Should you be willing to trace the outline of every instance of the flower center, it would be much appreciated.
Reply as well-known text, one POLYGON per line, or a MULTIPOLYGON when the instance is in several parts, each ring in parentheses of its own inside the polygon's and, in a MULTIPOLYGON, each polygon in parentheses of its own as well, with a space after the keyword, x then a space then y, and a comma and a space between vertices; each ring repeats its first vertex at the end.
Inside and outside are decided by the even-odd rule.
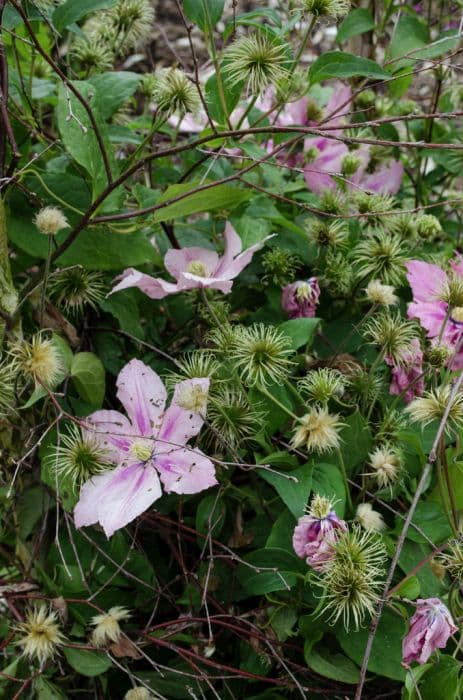
POLYGON ((146 462, 151 458, 153 450, 153 446, 151 441, 147 440, 136 440, 131 446, 131 452, 136 459, 142 462, 146 462))
POLYGON ((463 306, 458 306, 453 308, 451 314, 451 318, 454 322, 459 323, 463 323, 463 306))
POLYGON ((209 277, 208 271, 205 265, 202 261, 198 260, 193 260, 188 264, 187 271, 190 273, 200 277, 209 277))
POLYGON ((305 301, 311 299, 312 295, 312 289, 309 283, 303 282, 298 287, 296 291, 296 297, 298 301, 305 301))
POLYGON ((178 399, 178 405, 182 408, 199 413, 205 408, 208 394, 200 385, 194 385, 185 388, 182 392, 178 399))

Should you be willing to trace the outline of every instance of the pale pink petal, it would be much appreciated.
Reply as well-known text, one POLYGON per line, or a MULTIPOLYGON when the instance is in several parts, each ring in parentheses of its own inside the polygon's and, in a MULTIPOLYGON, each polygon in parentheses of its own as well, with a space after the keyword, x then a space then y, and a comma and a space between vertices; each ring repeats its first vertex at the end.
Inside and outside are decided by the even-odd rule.
POLYGON ((327 117, 330 117, 328 121, 323 123, 323 126, 333 126, 344 123, 343 117, 351 111, 352 92, 351 87, 340 83, 335 86, 325 111, 327 117))
POLYGON ((224 280, 219 278, 211 277, 206 278, 197 276, 190 273, 183 273, 180 278, 180 284, 183 290, 198 288, 209 288, 218 290, 227 295, 231 290, 233 285, 232 281, 224 280))
POLYGON ((404 173, 404 169, 402 163, 396 160, 391 160, 387 165, 379 168, 373 173, 365 177, 361 183, 363 189, 377 193, 384 194, 395 194, 399 191, 404 173))
POLYGON ((199 449, 177 449, 165 454, 160 454, 155 457, 155 465, 160 474, 160 478, 167 493, 188 494, 192 494, 197 493, 217 484, 214 465, 199 449))
POLYGON ((226 272, 228 266, 232 263, 234 258, 240 254, 242 250, 242 243, 241 239, 231 224, 228 221, 225 226, 224 234, 225 246, 224 255, 219 259, 218 264, 214 271, 214 277, 225 277, 229 278, 226 272))
POLYGON ((361 185, 362 189, 365 176, 365 173, 370 161, 370 146, 367 144, 360 144, 359 148, 352 152, 352 153, 360 159, 360 164, 358 168, 354 174, 349 179, 349 183, 352 185, 361 185))
POLYGON ((179 128, 179 133, 198 133, 202 131, 207 127, 208 123, 207 115, 201 110, 195 117, 190 113, 185 114, 182 118, 175 114, 170 116, 168 119, 168 124, 174 128, 179 128))
POLYGON ((288 104, 277 118, 276 124, 281 126, 306 125, 308 121, 308 108, 309 102, 308 98, 304 97, 295 102, 288 104))
POLYGON ((428 302, 439 299, 447 281, 447 275, 439 266, 421 261, 417 260, 412 260, 406 264, 407 272, 407 278, 410 284, 415 302, 428 302))
POLYGON ((128 268, 118 279, 120 280, 111 290, 110 294, 129 288, 136 287, 152 299, 161 299, 170 294, 177 293, 179 290, 177 286, 160 278, 156 278, 142 273, 132 268, 128 268))
POLYGON ((446 303, 435 301, 427 303, 423 302, 413 303, 413 302, 408 305, 408 318, 417 318, 420 322, 421 326, 427 330, 429 337, 436 337, 441 333, 446 316, 446 303))
POLYGON ((185 445, 188 440, 198 434, 204 422, 207 408, 207 398, 210 382, 209 378, 195 378, 179 382, 175 387, 174 393, 170 407, 165 412, 157 438, 160 444, 159 452, 169 451, 170 447, 185 445), (162 440, 166 441, 165 446, 162 445, 162 440))
POLYGON ((155 469, 150 465, 135 464, 127 467, 120 467, 108 473, 94 477, 85 483, 81 489, 80 498, 74 510, 76 528, 100 522, 108 538, 117 530, 125 526, 141 514, 156 500, 161 496, 161 489, 158 475, 155 469))
POLYGON ((85 419, 85 423, 88 427, 87 431, 107 453, 109 459, 117 463, 124 459, 125 455, 129 450, 134 438, 134 428, 126 417, 118 411, 110 410, 100 410, 93 413, 85 419))
POLYGON ((455 260, 450 262, 450 266, 452 267, 453 271, 457 273, 458 275, 463 276, 463 256, 457 252, 455 260))
POLYGON ((132 359, 119 373, 117 381, 117 396, 124 407, 133 425, 138 431, 140 436, 151 436, 156 435, 159 428, 167 397, 167 392, 161 379, 150 367, 136 359, 132 359))
POLYGON ((189 265, 193 262, 202 262, 209 276, 213 273, 217 267, 219 258, 215 251, 199 247, 187 247, 179 250, 173 249, 168 250, 164 258, 164 264, 169 273, 178 280, 182 273, 187 272, 189 265))
POLYGON ((277 234, 273 234, 266 237, 257 243, 251 246, 241 253, 228 265, 220 270, 221 277, 227 279, 235 279, 241 272, 251 261, 255 253, 263 247, 267 241, 274 237, 277 234))
POLYGON ((321 137, 305 141, 305 148, 309 148, 314 145, 320 152, 313 161, 304 167, 304 177, 307 185, 310 190, 318 194, 327 189, 333 189, 338 185, 329 175, 336 175, 341 173, 342 163, 343 158, 349 151, 348 147, 343 143, 327 138, 321 137))

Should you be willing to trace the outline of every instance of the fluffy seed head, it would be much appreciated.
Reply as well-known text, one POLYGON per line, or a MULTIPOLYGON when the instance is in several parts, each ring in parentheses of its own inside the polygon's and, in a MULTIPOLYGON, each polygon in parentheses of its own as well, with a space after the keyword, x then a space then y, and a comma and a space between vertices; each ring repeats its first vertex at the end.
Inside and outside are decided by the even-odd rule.
POLYGON ((159 111, 167 115, 175 114, 182 116, 188 113, 196 113, 200 107, 200 100, 198 91, 195 85, 186 75, 182 70, 175 68, 171 68, 159 72, 153 92, 153 98, 159 111))
POLYGON ((438 237, 442 232, 442 227, 439 220, 433 215, 428 214, 424 214, 419 216, 415 223, 417 232, 419 236, 425 239, 432 239, 438 237))
POLYGON ((17 631, 21 636, 17 643, 18 646, 22 647, 22 652, 26 658, 32 661, 38 661, 41 667, 55 656, 58 647, 64 643, 65 639, 60 630, 57 618, 57 613, 49 611, 45 606, 32 608, 26 615, 25 621, 17 626, 17 631))
POLYGON ((387 195, 373 194, 362 191, 357 191, 354 196, 354 200, 358 210, 359 214, 368 215, 367 222, 369 225, 382 224, 382 214, 391 211, 394 207, 395 203, 393 198, 387 195))
POLYGON ((325 264, 322 277, 320 279, 322 286, 329 290, 334 296, 347 296, 351 293, 355 280, 354 271, 352 266, 343 253, 328 249, 325 259, 325 264))
POLYGON ((265 274, 262 281, 271 282, 278 286, 284 286, 292 282, 295 278, 296 272, 300 264, 299 258, 295 255, 286 250, 276 247, 267 250, 264 254, 262 260, 262 264, 266 274, 265 274))
POLYGON ((42 384, 49 388, 53 388, 57 383, 64 372, 64 367, 61 355, 56 345, 50 339, 44 338, 42 334, 38 333, 29 341, 14 342, 9 351, 12 358, 12 366, 16 372, 23 375, 26 379, 31 378, 38 384, 42 384))
POLYGON ((353 252, 354 259, 358 266, 358 276, 362 278, 370 276, 386 284, 400 285, 403 279, 405 270, 405 264, 407 260, 407 254, 401 239, 383 231, 377 231, 372 235, 359 243, 355 248, 353 252))
POLYGON ((235 85, 244 82, 247 86, 248 92, 254 96, 262 94, 267 88, 285 80, 288 74, 288 58, 284 45, 266 33, 260 32, 255 33, 238 39, 227 49, 225 56, 226 60, 223 71, 229 83, 235 85))
POLYGON ((448 404, 450 403, 450 410, 445 425, 445 433, 450 436, 457 433, 463 429, 463 393, 458 392, 452 397, 452 386, 447 384, 425 392, 423 396, 414 399, 405 409, 413 422, 417 422, 424 426, 434 421, 442 421, 448 404))
POLYGON ((377 534, 370 531, 362 531, 359 526, 354 525, 350 532, 342 533, 338 539, 333 545, 333 556, 330 560, 324 576, 320 579, 319 584, 323 589, 322 601, 323 609, 328 612, 330 624, 334 624, 341 618, 345 628, 349 630, 352 619, 355 629, 359 627, 367 616, 373 615, 378 601, 380 592, 383 585, 384 567, 386 559, 386 550, 377 534))
POLYGON ((386 306, 397 304, 399 300, 395 293, 395 290, 393 286, 384 284, 378 280, 371 280, 368 284, 365 290, 366 296, 371 303, 386 306))
POLYGON ((127 620, 130 616, 129 610, 121 606, 116 606, 109 609, 107 613, 100 614, 95 616, 91 619, 91 624, 94 628, 91 637, 92 644, 100 648, 119 641, 121 633, 119 622, 127 620))
POLYGON ((326 404, 331 399, 341 398, 344 392, 346 383, 342 374, 337 370, 330 368, 322 368, 309 372, 299 383, 299 387, 300 391, 305 393, 313 400, 318 403, 326 404))
POLYGON ((0 365, 0 417, 10 413, 14 405, 16 392, 15 385, 15 367, 10 363, 2 362, 0 365))
POLYGON ((251 406, 244 392, 238 389, 219 385, 215 391, 211 394, 208 415, 209 428, 206 433, 205 439, 211 445, 222 451, 224 447, 235 449, 239 448, 243 442, 252 438, 262 427, 264 420, 264 413, 251 406))
POLYGON ((377 532, 383 531, 386 527, 386 525, 381 514, 373 509, 371 503, 362 503, 358 505, 356 512, 356 520, 365 530, 369 530, 377 532))
POLYGON ((364 337, 372 344, 377 346, 382 349, 384 355, 392 359, 394 363, 399 364, 406 353, 412 340, 415 336, 415 327, 410 323, 403 320, 398 312, 393 314, 386 312, 382 312, 368 321, 365 325, 363 333, 364 337))
POLYGON ((257 385, 264 386, 272 382, 276 382, 284 378, 290 370, 292 363, 288 358, 292 353, 290 338, 275 328, 261 323, 247 327, 242 326, 234 329, 234 337, 233 346, 230 353, 230 359, 240 374, 244 382, 249 386, 257 385))
POLYGON ((341 165, 341 171, 344 177, 348 178, 353 176, 358 170, 362 163, 362 159, 354 151, 345 155, 342 160, 341 165))
POLYGON ((340 190, 334 190, 326 189, 321 195, 319 201, 319 207, 321 211, 332 214, 344 214, 346 211, 346 201, 344 193, 340 190))
POLYGON ((429 363, 431 367, 438 369, 446 367, 454 351, 450 346, 444 343, 440 343, 442 344, 437 344, 429 348, 425 353, 425 360, 429 363))
POLYGON ((316 220, 310 222, 307 227, 309 238, 318 246, 322 248, 330 247, 331 248, 343 247, 347 242, 349 234, 349 229, 343 221, 332 221, 316 220))
POLYGON ((115 56, 112 50, 108 44, 91 37, 78 37, 73 43, 71 52, 82 65, 91 74, 95 72, 102 72, 111 70, 114 64, 115 56))
POLYGON ((296 448, 303 447, 308 451, 314 451, 320 454, 339 448, 341 440, 340 441, 339 430, 343 425, 338 414, 330 414, 326 408, 320 407, 313 407, 309 412, 302 417, 297 425, 291 443, 296 448))
POLYGON ((463 584, 463 542, 460 540, 456 540, 450 544, 447 550, 438 557, 438 561, 445 569, 453 580, 457 581, 460 586, 463 584))
POLYGON ((402 468, 402 458, 398 450, 388 443, 379 446, 372 452, 368 455, 368 462, 371 469, 366 475, 372 477, 376 482, 378 488, 391 488, 399 480, 402 468))
POLYGON ((463 278, 459 275, 450 272, 440 292, 439 298, 448 303, 451 307, 451 317, 458 321, 461 319, 455 317, 455 310, 460 309, 463 305, 463 278))
POLYGON ((83 433, 76 425, 72 424, 67 431, 60 436, 60 442, 50 453, 46 458, 46 462, 52 470, 56 472, 59 478, 69 479, 75 489, 94 476, 102 473, 110 467, 109 455, 99 444, 93 435, 88 432, 83 433))
POLYGON ((59 231, 69 227, 69 224, 63 212, 58 207, 47 206, 39 211, 35 217, 34 222, 39 232, 45 235, 52 236, 56 235, 59 231))
POLYGON ((128 691, 124 696, 124 700, 152 700, 154 696, 152 694, 148 689, 142 686, 138 686, 128 691))
POLYGON ((351 0, 298 0, 296 7, 304 12, 319 16, 331 17, 337 19, 344 17, 349 12, 351 4, 351 0))
POLYGON ((86 305, 96 309, 99 303, 104 299, 105 287, 102 274, 97 271, 89 271, 79 265, 75 265, 58 271, 50 277, 48 286, 49 294, 56 304, 67 312, 74 314, 80 314, 86 305))

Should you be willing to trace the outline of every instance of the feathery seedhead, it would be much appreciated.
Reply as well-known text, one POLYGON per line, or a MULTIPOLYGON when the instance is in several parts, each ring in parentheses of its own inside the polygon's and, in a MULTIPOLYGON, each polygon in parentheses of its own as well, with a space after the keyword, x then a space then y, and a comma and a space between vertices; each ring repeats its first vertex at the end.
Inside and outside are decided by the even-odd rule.
POLYGON ((323 275, 320 279, 321 285, 328 290, 334 295, 344 297, 349 295, 352 291, 355 280, 354 272, 352 266, 343 253, 328 250, 325 259, 325 263, 323 271, 323 275))
POLYGON ((392 233, 402 239, 410 241, 416 238, 417 232, 417 217, 410 214, 404 213, 397 216, 392 216, 386 219, 385 224, 385 228, 392 233))
POLYGON ((73 42, 71 54, 88 70, 89 74, 96 72, 102 72, 112 70, 115 59, 114 53, 108 44, 92 37, 79 37, 73 42))
POLYGON ((9 353, 12 359, 11 365, 14 372, 19 374, 28 379, 33 379, 37 385, 42 384, 49 388, 53 388, 58 382, 64 371, 64 366, 61 355, 57 347, 51 339, 44 338, 42 333, 38 333, 29 341, 24 340, 13 343, 9 350, 9 353))
POLYGON ((322 368, 309 372, 299 383, 299 390, 307 395, 317 403, 325 404, 331 399, 338 399, 342 397, 346 386, 346 382, 343 376, 338 370, 330 368, 322 368))
POLYGON ((346 154, 342 159, 341 166, 341 172, 344 177, 349 178, 353 176, 358 170, 362 163, 361 157, 354 152, 346 154))
POLYGON ((142 44, 150 38, 155 17, 154 9, 151 0, 118 0, 115 6, 109 9, 106 13, 102 13, 101 20, 103 22, 107 20, 113 25, 120 47, 118 51, 121 54, 125 54, 131 49, 142 44))
POLYGON ((341 442, 339 431, 344 425, 340 419, 339 414, 330 414, 326 408, 319 406, 315 406, 306 414, 302 417, 296 425, 294 434, 292 438, 291 443, 295 448, 304 447, 308 452, 313 451, 319 454, 330 452, 334 449, 338 449, 341 442))
POLYGON ((378 231, 361 242, 353 249, 353 258, 358 265, 358 276, 362 278, 369 276, 374 278, 378 278, 381 282, 399 286, 403 280, 407 258, 406 250, 401 239, 389 233, 382 231, 378 231))
POLYGON ((289 61, 285 46, 275 38, 264 32, 256 32, 250 35, 239 38, 226 50, 225 57, 226 61, 223 70, 227 80, 232 85, 246 83, 248 92, 253 96, 260 95, 269 87, 284 81, 288 75, 289 61))
POLYGON ((415 220, 416 231, 419 236, 426 240, 433 239, 439 236, 442 232, 442 227, 439 220, 433 215, 427 214, 423 214, 415 220))
POLYGON ((201 104, 199 94, 196 86, 187 76, 182 70, 175 68, 170 68, 160 71, 153 92, 153 98, 159 111, 168 116, 175 113, 179 116, 183 116, 187 113, 195 114, 199 109, 201 104))
POLYGON ((338 20, 348 14, 351 6, 351 0, 297 0, 296 9, 299 9, 304 12, 312 14, 318 17, 331 17, 338 20))
POLYGON ((8 415, 11 411, 15 403, 16 390, 15 385, 15 377, 16 373, 14 365, 3 361, 0 365, 0 416, 8 415))
POLYGON ((275 247, 267 249, 262 258, 262 264, 265 271, 263 281, 270 282, 278 286, 284 286, 292 282, 295 278, 296 272, 301 263, 298 256, 282 248, 275 247))
POLYGON ((381 514, 374 510, 371 503, 362 503, 358 505, 356 512, 356 521, 360 524, 363 529, 378 532, 383 531, 386 527, 386 525, 381 514))
POLYGON ((99 648, 105 647, 112 643, 117 643, 121 636, 121 630, 119 624, 120 621, 124 621, 130 618, 130 614, 128 610, 121 606, 115 606, 109 609, 107 613, 98 614, 92 618, 90 623, 94 628, 91 635, 91 641, 93 645, 99 648))
POLYGON ((311 240, 318 246, 322 248, 331 248, 344 247, 348 241, 349 233, 349 227, 342 221, 327 221, 322 219, 310 220, 307 225, 307 232, 311 240))
POLYGON ((48 206, 41 209, 36 215, 34 221, 35 224, 40 233, 49 236, 55 236, 59 231, 69 227, 69 224, 61 209, 52 206, 48 206))
POLYGON ((395 205, 395 200, 390 195, 383 195, 361 191, 356 191, 353 196, 355 205, 356 205, 360 215, 368 215, 366 220, 369 226, 382 225, 384 222, 383 215, 388 212, 394 209, 395 205))
POLYGON ((386 560, 386 550, 381 540, 376 533, 369 531, 363 531, 358 525, 354 525, 351 531, 341 534, 338 539, 333 545, 333 556, 330 560, 324 574, 319 580, 318 584, 323 588, 322 601, 323 608, 329 613, 329 622, 334 625, 338 620, 342 619, 345 629, 349 630, 352 618, 355 630, 362 624, 366 616, 372 616, 379 600, 379 595, 383 585, 384 567, 386 560))
POLYGON ((463 308, 463 279, 460 275, 450 272, 447 276, 445 283, 443 285, 439 298, 449 304, 451 308, 451 313, 452 317, 455 317, 454 310, 463 308))
POLYGON ((212 379, 217 373, 220 368, 220 364, 215 358, 213 354, 207 351, 201 350, 194 350, 184 355, 181 360, 177 361, 177 370, 169 374, 166 378, 166 384, 170 388, 180 381, 187 379, 200 378, 207 378, 212 379))
POLYGON ((459 391, 452 397, 453 387, 449 384, 426 391, 422 397, 415 398, 405 409, 410 416, 411 420, 425 426, 433 421, 441 421, 446 413, 447 406, 450 402, 450 408, 447 419, 445 423, 445 433, 450 436, 457 433, 463 429, 463 393, 459 391))
POLYGON ((378 441, 384 440, 386 441, 390 440, 397 441, 399 434, 407 425, 407 421, 402 411, 397 410, 388 410, 378 426, 376 435, 378 441))
POLYGON ((425 351, 425 360, 432 368, 439 369, 447 366, 450 359, 454 353, 454 349, 445 343, 441 343, 431 347, 425 351))
POLYGON ((324 212, 331 214, 335 214, 340 215, 345 213, 347 209, 347 205, 344 193, 340 189, 333 190, 327 189, 320 195, 319 204, 319 209, 324 212))
POLYGON ((399 312, 393 313, 383 311, 376 316, 370 318, 364 327, 363 332, 364 337, 372 344, 380 348, 386 357, 391 358, 395 364, 400 364, 408 349, 413 338, 416 338, 416 330, 414 325, 406 320, 402 319, 399 312))
POLYGON ((460 586, 463 585, 463 543, 461 539, 457 539, 449 544, 447 550, 439 556, 437 560, 445 569, 453 580, 457 581, 460 586))
POLYGON ((146 688, 142 686, 138 686, 128 691, 124 696, 124 700, 153 700, 153 696, 151 692, 146 688))
POLYGON ((56 304, 67 312, 76 315, 81 314, 85 306, 89 306, 95 310, 102 300, 103 301, 105 293, 104 277, 99 271, 89 271, 79 265, 75 265, 55 272, 50 277, 48 285, 49 294, 56 304))
POLYGON ((38 661, 41 666, 54 658, 58 647, 64 643, 65 639, 59 627, 57 613, 48 609, 44 606, 37 606, 26 613, 26 617, 24 622, 17 625, 16 629, 22 636, 17 642, 18 646, 22 647, 22 652, 26 658, 32 661, 38 661))
POLYGON ((367 88, 360 93, 356 98, 356 101, 359 107, 363 108, 374 105, 376 98, 376 93, 371 89, 367 88))
POLYGON ((360 398, 369 402, 377 401, 378 396, 383 392, 383 381, 380 375, 375 373, 373 375, 360 367, 355 367, 348 377, 348 390, 350 395, 354 398, 360 398))
POLYGON ((368 456, 368 463, 372 471, 365 474, 374 479, 379 489, 390 488, 399 481, 401 474, 403 463, 401 453, 390 444, 386 442, 379 446, 372 452, 368 456))
POLYGON ((249 386, 259 385, 264 386, 270 383, 280 381, 286 377, 293 363, 288 359, 292 352, 290 338, 274 327, 258 323, 249 327, 241 326, 234 328, 234 341, 230 353, 230 359, 245 383, 249 386))
POLYGON ((206 431, 205 439, 211 446, 215 446, 219 451, 223 451, 224 447, 235 450, 239 448, 242 443, 250 439, 261 430, 264 420, 265 414, 250 404, 245 393, 241 390, 219 385, 215 391, 211 394, 208 413, 209 430, 206 431))
POLYGON ((397 304, 399 300, 396 294, 393 286, 384 284, 378 280, 371 280, 366 287, 365 291, 367 299, 373 304, 377 304, 383 306, 389 306, 397 304))
POLYGON ((75 491, 92 477, 102 473, 110 468, 111 462, 110 457, 105 449, 101 447, 96 438, 89 432, 83 432, 73 423, 60 437, 60 443, 54 447, 46 459, 46 463, 57 475, 59 479, 69 479, 75 491))

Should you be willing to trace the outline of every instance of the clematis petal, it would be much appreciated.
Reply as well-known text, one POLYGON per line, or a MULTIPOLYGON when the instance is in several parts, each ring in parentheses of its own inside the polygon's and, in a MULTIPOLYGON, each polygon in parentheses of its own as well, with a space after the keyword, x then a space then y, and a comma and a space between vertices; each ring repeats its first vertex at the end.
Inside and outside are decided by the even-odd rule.
POLYGON ((94 477, 85 483, 81 489, 80 498, 74 510, 75 522, 77 528, 100 522, 108 538, 117 530, 125 526, 141 514, 156 500, 162 495, 158 474, 152 465, 135 464, 127 467, 119 467, 111 472, 94 477))
POLYGON ((139 360, 133 358, 120 372, 117 381, 117 396, 124 407, 128 416, 139 436, 150 437, 157 434, 166 402, 167 394, 164 384, 156 372, 139 360))
POLYGON ((115 463, 119 463, 124 457, 129 450, 136 432, 126 416, 117 411, 111 410, 100 410, 93 413, 84 420, 88 427, 87 432, 92 435, 101 447, 107 451, 109 456, 115 463))
POLYGON ((110 294, 129 288, 135 287, 139 289, 148 296, 153 299, 161 299, 169 295, 179 291, 177 285, 166 281, 161 278, 157 278, 141 273, 133 268, 129 268, 117 279, 121 280, 111 290, 110 294))
POLYGON ((214 277, 205 278, 189 273, 185 273, 181 275, 181 285, 183 290, 195 288, 204 288, 215 289, 225 294, 230 293, 233 285, 232 281, 214 277))
POLYGON ((410 284, 412 290, 414 302, 430 302, 438 299, 447 279, 446 273, 437 265, 418 260, 411 260, 406 264, 407 272, 407 278, 410 284))
POLYGON ((362 179, 361 185, 363 189, 382 194, 396 194, 399 190, 402 182, 404 171, 402 163, 397 160, 392 160, 386 165, 379 168, 373 173, 362 179))
POLYGON ((195 262, 202 263, 208 276, 213 274, 218 264, 219 256, 215 251, 199 247, 187 247, 179 250, 173 249, 168 250, 164 258, 164 264, 169 273, 178 280, 184 272, 189 272, 189 265, 195 262))
POLYGON ((417 318, 423 328, 425 328, 429 337, 438 337, 442 330, 446 315, 446 303, 435 301, 427 303, 423 302, 411 303, 408 306, 408 318, 417 318))
POLYGON ((170 406, 166 411, 157 437, 158 441, 166 441, 165 445, 160 444, 159 452, 169 452, 172 448, 185 445, 187 441, 198 434, 204 422, 207 406, 207 400, 210 381, 208 378, 195 378, 180 382, 175 386, 174 395, 170 406))
POLYGON ((177 449, 164 454, 157 455, 154 461, 164 487, 167 493, 188 494, 197 493, 217 484, 214 464, 199 449, 177 449))
POLYGON ((242 250, 242 243, 241 239, 230 222, 226 222, 224 233, 225 247, 224 254, 220 259, 213 275, 216 277, 226 276, 226 271, 232 262, 234 258, 240 254, 242 250))
MULTIPOLYGON (((219 275, 224 280, 231 280, 236 278, 251 261, 255 253, 263 247, 267 241, 274 237, 277 234, 273 234, 266 237, 257 243, 251 246, 241 253, 226 265, 222 265, 215 275, 219 275)), ((217 285, 215 288, 219 288, 217 285)))
POLYGON ((333 126, 340 125, 344 122, 343 117, 351 111, 352 91, 350 86, 339 83, 334 86, 333 92, 325 109, 326 116, 330 119, 323 122, 323 126, 333 126))

